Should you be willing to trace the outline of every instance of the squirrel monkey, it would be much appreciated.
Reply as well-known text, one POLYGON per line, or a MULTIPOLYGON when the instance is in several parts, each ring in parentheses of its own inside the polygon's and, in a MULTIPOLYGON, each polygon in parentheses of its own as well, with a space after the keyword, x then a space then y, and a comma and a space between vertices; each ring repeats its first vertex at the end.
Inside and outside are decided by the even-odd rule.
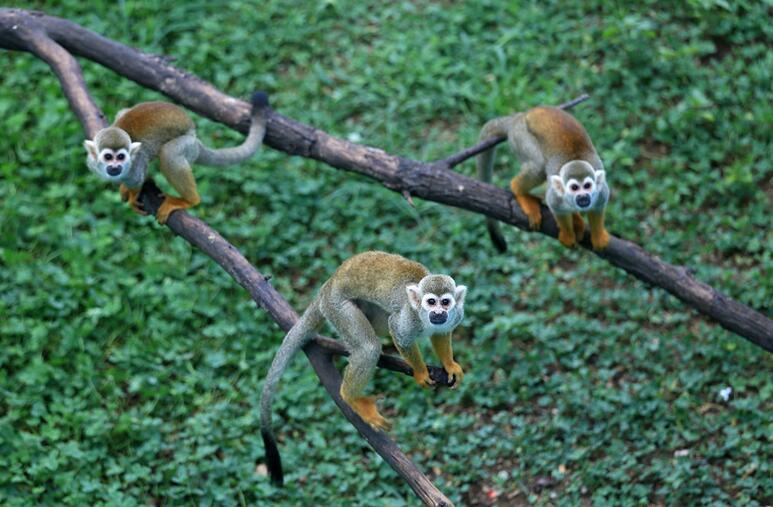
POLYGON ((455 283, 450 276, 432 274, 422 265, 397 255, 370 250, 347 259, 321 288, 317 296, 285 337, 273 360, 265 381, 260 402, 261 430, 266 452, 266 462, 273 482, 280 485, 283 481, 282 466, 271 424, 271 401, 281 376, 294 356, 314 335, 316 329, 326 320, 334 327, 349 352, 349 363, 344 370, 340 393, 344 401, 366 422, 376 429, 388 429, 390 423, 377 410, 375 396, 363 396, 366 385, 374 374, 381 351, 379 336, 390 335, 400 354, 412 366, 415 381, 423 387, 430 387, 432 381, 416 340, 429 335, 436 353, 456 387, 463 379, 463 370, 453 359, 451 335, 462 319, 466 287, 455 283))
POLYGON ((268 106, 268 96, 263 92, 254 92, 251 100, 252 106, 251 123, 248 135, 240 146, 221 149, 209 149, 197 139, 194 122, 181 107, 166 102, 145 102, 119 112, 113 125, 99 131, 93 140, 85 140, 83 144, 87 152, 87 164, 90 170, 107 181, 120 183, 121 196, 137 213, 146 214, 136 199, 147 176, 148 165, 154 158, 159 157, 161 172, 181 197, 166 196, 156 215, 159 223, 163 224, 174 210, 186 208, 197 205, 200 201, 190 163, 195 161, 205 165, 220 166, 236 164, 249 158, 258 150, 264 138, 268 106))
MULTIPOLYGON (((536 107, 527 111, 491 120, 485 124, 481 132, 481 139, 497 136, 506 136, 510 146, 520 159, 521 169, 517 176, 511 180, 511 188, 516 199, 528 218, 530 227, 535 230, 541 226, 540 201, 528 192, 547 179, 546 203, 553 214, 559 227, 559 241, 567 247, 573 247, 583 236, 586 227, 579 212, 587 212, 590 226, 592 247, 596 250, 602 250, 608 245, 609 235, 604 226, 604 215, 609 196, 604 167, 585 129, 574 117, 559 108, 551 107, 536 107)), ((477 158, 478 178, 490 183, 493 169, 495 147, 480 154, 477 158)), ((487 225, 492 241, 500 251, 506 251, 506 243, 495 220, 487 219, 487 225)))

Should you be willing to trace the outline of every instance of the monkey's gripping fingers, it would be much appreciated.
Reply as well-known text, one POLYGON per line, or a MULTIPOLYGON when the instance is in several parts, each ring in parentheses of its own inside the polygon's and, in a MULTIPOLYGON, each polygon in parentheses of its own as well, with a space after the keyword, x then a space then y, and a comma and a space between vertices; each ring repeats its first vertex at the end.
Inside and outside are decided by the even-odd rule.
POLYGON ((129 204, 135 212, 141 215, 147 215, 147 213, 139 202, 138 199, 140 193, 140 189, 131 189, 122 184, 121 183, 119 190, 121 197, 122 201, 130 203, 129 204))
POLYGON ((425 388, 429 388, 435 386, 435 381, 431 379, 428 369, 426 367, 422 370, 414 369, 413 376, 415 380, 421 387, 425 388))
POLYGON ((453 378, 453 383, 450 389, 456 389, 460 384, 464 376, 463 370, 459 364, 454 361, 444 366, 445 371, 447 372, 448 376, 453 378))

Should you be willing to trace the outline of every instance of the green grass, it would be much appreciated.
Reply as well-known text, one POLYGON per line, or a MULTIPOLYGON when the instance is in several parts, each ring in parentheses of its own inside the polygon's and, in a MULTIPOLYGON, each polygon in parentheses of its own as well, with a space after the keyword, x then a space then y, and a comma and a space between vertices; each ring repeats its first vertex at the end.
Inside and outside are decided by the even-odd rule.
MULTIPOLYGON (((196 168, 203 203, 193 211, 237 246, 299 310, 340 261, 358 251, 381 248, 403 254, 470 286, 466 319, 454 346, 467 375, 459 391, 425 392, 405 377, 379 370, 373 386, 396 425, 391 436, 457 505, 486 505, 492 490, 499 505, 770 505, 773 501, 773 366, 770 355, 716 325, 661 290, 646 286, 585 251, 567 251, 554 240, 508 228, 509 254, 495 254, 480 216, 420 200, 412 210, 401 196, 363 178, 268 149, 249 163, 225 170, 196 168), (730 385, 735 398, 723 404, 717 392, 730 385)), ((331 133, 416 159, 437 159, 473 143, 484 120, 541 103, 556 104, 588 91, 593 99, 575 109, 605 161, 612 190, 608 226, 669 262, 692 266, 701 280, 770 316, 773 311, 773 237, 771 233, 773 120, 770 3, 696 0, 682 3, 552 2, 231 2, 226 7, 202 1, 165 5, 64 0, 34 5, 147 52, 175 56, 176 64, 238 97, 266 88, 277 111, 331 133)), ((303 359, 294 361, 274 407, 289 487, 276 490, 255 468, 263 453, 257 422, 258 392, 282 332, 217 265, 149 218, 134 215, 116 192, 87 172, 81 131, 50 68, 27 53, 3 53, 0 80, 0 316, 0 505, 417 505, 413 494, 342 418, 303 359)), ((96 101, 110 117, 132 102, 160 97, 86 60, 81 63, 96 101)), ((217 146, 240 142, 240 135, 197 117, 203 139, 217 146)), ((496 183, 504 187, 518 162, 500 149, 496 183)), ((472 176, 475 164, 468 161, 457 170, 472 176)))

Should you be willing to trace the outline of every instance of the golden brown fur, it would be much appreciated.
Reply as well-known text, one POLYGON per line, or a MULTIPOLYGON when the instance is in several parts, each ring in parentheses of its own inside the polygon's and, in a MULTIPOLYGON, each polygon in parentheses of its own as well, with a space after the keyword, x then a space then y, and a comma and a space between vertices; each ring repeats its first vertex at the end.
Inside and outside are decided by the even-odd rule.
POLYGON ((591 140, 583 126, 571 115, 558 108, 541 106, 526 112, 525 119, 528 129, 537 139, 545 157, 550 158, 557 156, 562 157, 561 163, 576 159, 587 160, 595 151, 591 140))
POLYGON ((195 128, 194 123, 186 112, 180 107, 170 103, 157 101, 141 103, 125 111, 113 125, 124 130, 134 140, 142 140, 162 144, 168 141, 186 134, 195 128))

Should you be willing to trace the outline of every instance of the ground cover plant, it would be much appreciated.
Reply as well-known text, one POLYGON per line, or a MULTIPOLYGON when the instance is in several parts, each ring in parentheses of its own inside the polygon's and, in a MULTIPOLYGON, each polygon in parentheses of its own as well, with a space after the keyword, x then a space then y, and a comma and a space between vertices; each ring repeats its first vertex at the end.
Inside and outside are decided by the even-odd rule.
MULTIPOLYGON (((374 390, 390 393, 386 413, 396 417, 395 438, 458 504, 648 503, 771 503, 771 363, 766 353, 713 324, 658 289, 650 289, 585 252, 569 252, 545 238, 508 230, 510 255, 496 255, 485 234, 482 217, 418 200, 416 209, 368 180, 269 150, 249 164, 226 170, 198 169, 203 204, 194 212, 230 238, 299 309, 342 258, 369 248, 390 249, 449 272, 471 286, 467 321, 455 348, 468 373, 462 390, 433 395, 419 390, 407 379, 380 371, 374 390), (718 394, 729 385, 735 393, 727 403, 718 394)), ((194 2, 158 11, 130 3, 99 8, 66 2, 39 7, 146 51, 175 55, 177 64, 236 95, 265 87, 281 112, 330 132, 418 159, 435 159, 473 142, 484 119, 539 103, 557 103, 588 90, 595 99, 574 111, 589 129, 609 169, 613 190, 609 229, 676 263, 691 265, 701 279, 769 315, 771 311, 770 152, 772 110, 765 96, 772 73, 766 6, 695 3, 670 11, 654 3, 623 11, 603 2, 577 7, 485 4, 453 7, 429 3, 378 6, 330 2, 319 6, 232 4, 228 10, 194 2)), ((0 100, 6 124, 0 183, 1 340, 0 494, 4 503, 236 503, 321 504, 413 505, 415 499, 342 420, 303 361, 296 361, 276 406, 285 423, 282 447, 288 471, 300 487, 274 490, 253 462, 262 452, 255 412, 260 383, 282 333, 219 268, 167 232, 127 211, 116 194, 84 170, 81 131, 47 66, 28 55, 6 53, 0 100)), ((128 103, 158 96, 89 63, 85 69, 89 88, 110 116, 128 103)), ((204 137, 222 145, 240 139, 216 126, 199 119, 204 137)), ((505 185, 515 161, 501 154, 498 183, 505 185)), ((457 169, 472 175, 472 162, 457 169)))

